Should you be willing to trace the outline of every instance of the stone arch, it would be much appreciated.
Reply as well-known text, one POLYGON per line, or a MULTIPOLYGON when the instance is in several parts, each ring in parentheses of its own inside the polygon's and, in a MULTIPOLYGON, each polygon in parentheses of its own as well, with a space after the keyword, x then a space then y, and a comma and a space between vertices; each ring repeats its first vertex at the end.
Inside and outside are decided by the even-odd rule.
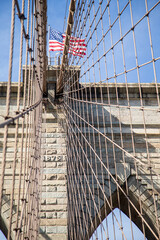
POLYGON ((6 238, 7 238, 8 229, 7 228, 6 224, 3 217, 1 215, 0 218, 0 229, 2 233, 3 233, 6 238))
MULTIPOLYGON (((147 210, 143 216, 145 220, 146 221, 157 236, 158 238, 157 228, 156 230, 155 223, 155 217, 152 211, 147 210)), ((138 214, 132 206, 130 208, 131 210, 132 222, 143 232, 141 219, 138 214)), ((128 201, 126 197, 121 193, 120 194, 120 198, 121 206, 120 210, 129 218, 128 209, 128 201)), ((105 202, 101 208, 100 213, 102 221, 111 213, 111 211, 109 207, 106 202, 105 202), (108 213, 106 217, 106 212, 108 213)), ((131 200, 139 211, 140 207, 139 202, 137 197, 130 189, 129 191, 129 196, 131 200)), ((95 227, 94 230, 90 228, 89 236, 91 237, 93 233, 98 227, 101 223, 98 216, 96 215, 97 216, 93 219, 94 227, 95 227)), ((113 210, 117 208, 118 208, 118 202, 117 195, 117 191, 116 191, 112 194, 113 206, 113 210)), ((156 239, 153 235, 152 233, 146 225, 145 226, 145 234, 147 239, 150 240, 150 239, 154 240, 156 239)), ((143 201, 142 204, 143 209, 147 209, 148 207, 143 201)))
MULTIPOLYGON (((10 201, 7 195, 4 195, 3 198, 1 211, 0 220, 0 229, 3 233, 7 240, 7 238, 9 225, 10 207, 10 201)), ((13 220, 14 222, 11 231, 11 240, 14 240, 15 238, 15 233, 14 229, 15 227, 15 219, 13 220)), ((13 206, 13 209, 16 214, 15 207, 16 206, 13 206)))

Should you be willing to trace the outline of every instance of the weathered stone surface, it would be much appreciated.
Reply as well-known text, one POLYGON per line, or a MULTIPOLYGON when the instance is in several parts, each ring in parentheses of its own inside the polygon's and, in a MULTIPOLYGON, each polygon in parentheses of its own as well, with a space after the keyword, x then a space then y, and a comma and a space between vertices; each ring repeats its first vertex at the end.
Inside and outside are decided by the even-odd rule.
MULTIPOLYGON (((39 239, 46 239, 47 235, 48 239, 63 240, 67 239, 67 203, 66 170, 66 160, 65 156, 66 152, 66 142, 65 138, 66 136, 65 132, 62 127, 59 127, 58 123, 60 115, 55 113, 56 118, 53 120, 56 122, 52 123, 49 122, 45 125, 43 125, 44 130, 42 136, 45 140, 43 145, 44 153, 43 159, 44 163, 44 167, 42 171, 45 177, 42 183, 42 199, 43 203, 41 206, 41 220, 40 225, 42 226, 43 230, 40 235, 39 239)), ((53 116, 48 113, 46 121, 49 118, 53 116)), ((46 110, 50 112, 50 109, 46 110)))
MULTIPOLYGON (((67 240, 67 235, 65 234, 47 234, 48 238, 48 239, 55 240, 67 240)), ((46 235, 44 234, 45 235, 40 235, 39 238, 39 240, 46 240, 46 235)))
POLYGON ((57 179, 57 175, 55 174, 48 174, 46 177, 46 179, 51 180, 57 179))
MULTIPOLYGON (((46 187, 46 191, 49 192, 56 192, 57 191, 57 187, 53 186, 55 187, 46 187)), ((58 188, 60 188, 59 186, 58 188)))
POLYGON ((55 227, 51 226, 47 226, 46 229, 46 233, 57 233, 57 228, 54 226, 55 227))
POLYGON ((63 161, 63 156, 57 156, 57 161, 59 162, 63 161))
POLYGON ((46 168, 53 168, 57 167, 57 163, 55 162, 46 162, 46 168))
POLYGON ((40 229, 40 234, 43 233, 47 232, 46 231, 46 227, 45 226, 41 226, 40 229))
MULTIPOLYGON (((47 150, 46 153, 48 155, 57 154, 57 150, 55 149, 51 149, 53 150, 47 150)), ((47 149, 47 146, 46 147, 47 149)))
POLYGON ((61 167, 64 168, 65 167, 66 169, 66 163, 64 162, 58 162, 57 165, 57 167, 61 167))
POLYGON ((51 138, 47 138, 46 141, 47 144, 52 144, 57 143, 57 139, 51 138))
POLYGON ((66 198, 67 196, 66 192, 42 192, 42 199, 46 198, 44 199, 48 198, 46 199, 53 198, 66 198))
POLYGON ((68 218, 67 217, 67 212, 57 212, 57 218, 64 219, 68 218))
POLYGON ((44 170, 43 168, 43 173, 46 174, 61 174, 66 173, 66 168, 45 168, 44 170))
POLYGON ((47 155, 43 156, 43 161, 47 162, 51 162, 56 161, 57 157, 58 156, 47 156, 49 155, 45 156, 47 155))
POLYGON ((54 227, 47 226, 46 228, 46 232, 49 233, 65 234, 67 234, 67 227, 61 226, 52 226, 54 227))
MULTIPOLYGON (((41 216, 41 222, 39 239, 63 240, 67 239, 67 207, 66 154, 66 136, 65 131, 60 124, 62 113, 58 114, 57 106, 46 106, 47 115, 45 119, 47 123, 42 123, 42 159, 44 163, 43 167, 42 196, 40 218, 41 216)), ((151 164, 157 171, 159 174, 160 166, 159 162, 160 156, 160 141, 159 120, 160 114, 158 111, 155 118, 152 111, 146 111, 145 114, 147 140, 149 147, 149 155, 151 164)), ((132 123, 132 128, 136 151, 135 156, 140 159, 145 163, 148 162, 146 149, 143 122, 143 112, 135 109, 131 109, 132 123)), ((128 165, 122 164, 123 161, 122 154, 116 150, 116 154, 118 181, 125 184, 126 179, 128 179, 128 184, 130 187, 130 191, 134 193, 134 197, 139 195, 138 190, 134 184, 132 186, 130 179, 136 178, 136 173, 133 160, 125 156, 125 160, 128 165)), ((105 120, 106 128, 102 127, 103 121, 102 107, 98 107, 99 115, 99 131, 107 133, 111 139, 111 133, 113 130, 115 140, 117 144, 121 145, 119 122, 119 108, 113 108, 111 110, 113 125, 111 129, 109 115, 109 107, 104 106, 105 120)), ((11 192, 12 177, 13 171, 13 158, 15 139, 15 130, 14 126, 9 126, 8 133, 7 153, 6 156, 7 159, 3 194, 10 196, 11 192)), ((150 175, 150 171, 146 171, 146 178, 141 176, 135 180, 140 182, 140 190, 142 205, 144 201, 148 207, 145 213, 149 215, 151 211, 153 212, 152 191, 147 179, 150 175), (147 191, 147 195, 143 194, 147 191)), ((132 153, 133 151, 131 137, 130 139, 131 132, 129 116, 129 110, 120 108, 123 137, 123 148, 132 153)), ((17 164, 15 180, 15 191, 14 204, 17 205, 20 162, 20 147, 22 130, 19 128, 17 159, 17 164)), ((155 94, 149 93, 143 93, 144 106, 149 106, 155 108, 155 94)), ((133 88, 131 93, 129 93, 130 101, 132 106, 140 106, 139 101, 139 96, 133 88)), ((0 164, 2 164, 2 151, 4 130, 0 128, 0 164)), ((123 92, 119 94, 119 104, 126 106, 127 102, 124 98, 126 98, 126 93, 123 92)), ((90 133, 91 141, 93 141, 92 133, 92 129, 87 129, 81 126, 82 131, 84 131, 86 138, 90 133)), ((112 155, 112 147, 110 143, 108 143, 108 147, 109 161, 113 163, 114 159, 112 155)), ((4 215, 8 220, 9 214, 9 205, 5 204, 3 206, 4 215)), ((5 100, 0 98, 1 110, 2 108, 1 114, 5 113, 5 100)), ((110 93, 112 104, 116 104, 116 97, 115 93, 110 93)), ((92 184, 91 176, 87 176, 93 190, 94 187, 96 194, 97 188, 96 184, 92 184)), ((101 152, 103 157, 107 155, 106 154, 103 141, 101 142, 102 150, 101 152)), ((14 111, 16 106, 16 99, 13 99, 11 111, 14 111)), ((114 164, 112 164, 110 170, 113 175, 115 175, 114 164)), ((155 183, 158 182, 157 189, 158 190, 159 179, 151 176, 155 183)), ((96 108, 93 104, 93 116, 96 117, 96 108)), ((155 194, 155 200, 157 207, 160 202, 155 194)), ((98 173, 98 178, 101 184, 102 176, 103 175, 98 173)), ((108 178, 104 175, 106 186, 108 183, 108 178)), ((96 141, 95 146, 99 152, 99 145, 96 141)), ((104 100, 105 102, 107 98, 107 94, 103 94, 104 100)), ((98 171, 101 169, 101 165, 97 163, 98 171)), ((96 128, 97 121, 96 118, 94 122, 96 128)), ((95 137, 99 136, 95 131, 95 137)), ((113 190, 114 188, 113 183, 111 183, 113 190)), ((89 109, 89 114, 91 114, 91 109, 89 109)), ((22 124, 22 120, 20 118, 20 124, 22 124)), ((108 189, 106 188, 106 192, 108 195, 108 189)), ((0 121, 4 119, 0 117, 0 121)), ((102 199, 99 201, 103 203, 102 199)))
POLYGON ((46 218, 46 213, 44 212, 40 212, 40 218, 46 218))
MULTIPOLYGON (((41 219, 40 224, 40 225, 44 226, 42 225, 49 226, 66 226, 67 224, 67 219, 52 219, 52 217, 48 218, 50 219, 41 219)), ((60 232, 63 233, 65 232, 60 232)), ((58 215, 57 216, 58 218, 58 215)))
MULTIPOLYGON (((46 129, 46 133, 55 133, 57 131, 57 127, 53 128, 55 127, 50 128, 52 127, 49 127, 49 124, 48 127, 46 129)), ((48 138, 48 140, 49 140, 49 139, 48 138)))
MULTIPOLYGON (((46 212, 46 218, 48 219, 52 219, 52 220, 56 218, 57 218, 57 213, 55 212, 46 212)), ((46 219, 45 218, 45 220, 46 220, 46 219)), ((43 224, 42 223, 42 225, 43 225, 43 224)))
POLYGON ((52 181, 51 179, 51 181, 47 180, 48 181, 43 181, 43 186, 66 186, 66 181, 64 180, 56 180, 52 181))
POLYGON ((67 205, 67 198, 58 198, 57 200, 57 204, 62 205, 60 204, 64 205, 67 205))
POLYGON ((57 198, 53 198, 49 199, 46 199, 46 205, 53 205, 57 204, 57 198))
MULTIPOLYGON (((57 233, 61 233, 62 235, 62 233, 67 234, 67 227, 66 226, 62 227, 64 226, 57 226, 57 233)), ((63 222, 63 221, 62 220, 62 222, 63 222)), ((66 223, 67 225, 67 222, 66 223)))
POLYGON ((42 137, 47 138, 65 138, 66 136, 66 134, 64 133, 44 133, 43 132, 42 137))
POLYGON ((58 176, 57 174, 57 179, 60 180, 65 180, 66 179, 66 175, 64 174, 59 174, 58 176))
POLYGON ((57 191, 60 192, 65 192, 66 190, 66 186, 58 186, 57 191))

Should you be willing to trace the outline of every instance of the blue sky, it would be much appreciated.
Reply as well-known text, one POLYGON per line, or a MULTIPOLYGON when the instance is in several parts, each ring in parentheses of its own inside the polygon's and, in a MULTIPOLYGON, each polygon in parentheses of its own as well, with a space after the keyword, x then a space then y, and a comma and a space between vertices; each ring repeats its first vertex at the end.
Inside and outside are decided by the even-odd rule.
MULTIPOLYGON (((10 38, 10 31, 11 17, 11 13, 12 1, 10 0, 8 1, 0 0, 1 7, 0 8, 0 54, 1 52, 0 59, 0 82, 4 82, 8 81, 9 54, 10 38)), ((65 7, 66 5, 65 0, 55 1, 57 0, 48 0, 48 24, 60 31, 63 32, 64 15, 65 11, 65 7)), ((16 33, 15 37, 16 41, 15 41, 14 62, 15 62, 14 66, 15 72, 13 72, 13 77, 12 81, 17 81, 18 77, 18 66, 19 50, 18 52, 19 46, 19 35, 18 31, 20 28, 18 17, 16 15, 16 33)), ((6 240, 6 239, 1 231, 0 232, 0 240, 6 240)))
MULTIPOLYGON (((1 41, 0 48, 0 54, 1 52, 0 59, 0 82, 7 81, 8 81, 8 71, 9 63, 8 61, 9 57, 10 35, 11 13, 12 2, 11 0, 7 1, 0 0, 1 7, 0 8, 0 43, 1 41)), ((57 0, 48 0, 48 24, 49 24, 54 28, 62 32, 63 32, 64 16, 65 12, 66 2, 65 0, 55 1, 57 0)), ((17 81, 18 77, 19 51, 19 34, 20 26, 18 17, 16 15, 15 41, 14 50, 14 61, 13 80, 11 81, 17 81)), ((25 9, 25 15, 27 10, 28 9, 25 9)))
MULTIPOLYGON (((8 1, 0 0, 0 6, 1 4, 0 11, 0 51, 1 55, 0 56, 0 82, 4 82, 8 81, 9 54, 10 38, 11 13, 12 1, 10 0, 8 1)), ((59 0, 61 1, 53 0, 48 0, 48 24, 60 31, 63 32, 63 27, 65 10, 66 2, 65 0, 59 0)), ((20 28, 18 17, 16 15, 16 20, 17 26, 16 24, 15 49, 14 55, 15 69, 17 70, 19 62, 18 63, 19 53, 18 49, 19 47, 19 39, 18 41, 19 36, 18 31, 20 28)), ((12 81, 17 81, 18 75, 18 71, 14 72, 13 74, 14 78, 12 81)), ((4 240, 6 239, 1 231, 0 232, 0 240, 4 240)))
POLYGON ((0 52, 1 53, 0 60, 0 81, 7 81, 8 79, 8 65, 9 53, 10 35, 10 31, 11 13, 11 7, 12 1, 5 1, 1 0, 0 3, 1 3, 0 14, 0 52))
MULTIPOLYGON (((123 229, 125 236, 128 239, 126 240, 130 240, 132 239, 131 230, 131 226, 129 218, 124 214, 122 212, 121 218, 122 216, 123 229)), ((112 213, 110 213, 107 218, 108 226, 109 238, 110 240, 114 240, 113 228, 112 219, 112 213)), ((137 240, 144 240, 144 236, 140 230, 137 227, 133 222, 132 224, 134 239, 137 240)), ((122 236, 121 230, 120 230, 116 221, 114 220, 116 236, 116 240, 119 240, 123 239, 122 236)), ((106 239, 104 232, 102 235, 101 230, 102 229, 99 225, 97 233, 98 239, 102 239, 102 240, 106 239)), ((118 208, 117 208, 113 211, 117 218, 120 223, 120 213, 118 208)), ((104 218, 103 223, 104 229, 106 225, 106 220, 104 218)), ((92 240, 96 240, 96 238, 94 234, 93 233, 93 238, 90 239, 92 240)))
MULTIPOLYGON (((1 54, 0 61, 0 81, 8 81, 8 67, 10 36, 11 8, 11 1, 1 1, 0 18, 0 42, 1 40, 0 49, 1 54)), ((139 64, 142 64, 150 60, 151 60, 151 54, 149 41, 148 28, 146 18, 135 29, 136 40, 139 64)), ((64 19, 66 4, 67 1, 69 6, 70 1, 64 0, 48 0, 48 23, 51 27, 63 32, 64 26, 64 19)), ((159 46, 160 38, 160 30, 159 26, 160 20, 160 3, 150 15, 150 21, 152 38, 154 50, 154 56, 155 58, 160 56, 160 50, 159 46)), ((135 66, 135 59, 133 41, 132 37, 132 33, 129 33, 124 40, 124 44, 126 65, 127 70, 135 66)), ((18 17, 16 15, 16 26, 15 37, 14 56, 13 77, 12 81, 17 81, 18 77, 19 51, 19 34, 20 26, 18 17)), ((145 0, 135 0, 132 2, 133 14, 134 24, 144 15, 145 11, 145 0)), ((140 69, 140 76, 143 82, 154 82, 154 77, 152 64, 149 64, 144 67, 140 69)), ((120 50, 120 45, 119 44, 114 48, 115 54, 116 72, 117 74, 123 72, 123 66, 122 53, 120 50)), ((123 35, 131 26, 130 19, 129 7, 127 7, 123 14, 121 18, 122 26, 122 31, 123 35)), ((111 51, 107 54, 108 77, 112 77, 114 75, 113 68, 112 56, 111 51)), ((120 38, 119 33, 118 21, 113 28, 113 43, 120 38)), ((128 82, 137 82, 136 69, 128 74, 128 82)), ((112 11, 115 7, 116 1, 112 0, 110 9, 112 12, 111 19, 112 23, 116 16, 116 11, 112 11)), ((156 67, 158 82, 160 82, 160 60, 155 62, 156 67)), ((159 0, 148 0, 148 7, 149 9, 159 0)), ((109 34, 106 38, 106 50, 110 48, 110 37, 109 34)), ((124 1, 119 1, 121 10, 128 0, 122 0, 124 1)), ((117 82, 124 82, 124 75, 117 77, 117 82)), ((103 81, 106 77, 105 71, 101 70, 101 77, 103 81)), ((104 63, 103 59, 100 63, 103 69, 104 63)), ((104 26, 107 28, 109 23, 104 22, 104 26)), ((95 51, 94 56, 96 62, 97 55, 95 51)), ((55 53, 51 52, 51 56, 55 56, 55 53)), ((83 59, 81 59, 79 64, 83 63, 83 59)), ((92 64, 91 60, 89 58, 89 64, 92 64)), ((93 46, 95 43, 95 39, 93 39, 93 46)), ((88 55, 91 51, 88 50, 88 55)), ((114 79, 109 81, 114 82, 114 79)), ((91 47, 88 45, 88 49, 91 47)))

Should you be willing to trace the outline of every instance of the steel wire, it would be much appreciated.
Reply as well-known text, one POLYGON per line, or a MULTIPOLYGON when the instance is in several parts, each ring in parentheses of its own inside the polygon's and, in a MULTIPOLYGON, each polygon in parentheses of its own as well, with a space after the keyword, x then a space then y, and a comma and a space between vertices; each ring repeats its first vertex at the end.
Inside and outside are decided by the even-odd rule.
POLYGON ((157 140, 159 128, 158 120, 159 114, 159 86, 158 77, 159 71, 156 64, 160 58, 158 54, 154 55, 155 47, 152 39, 156 38, 152 21, 160 21, 156 12, 159 8, 160 1, 155 1, 152 5, 149 0, 139 3, 128 0, 123 3, 119 1, 80 1, 76 1, 72 25, 72 36, 85 38, 87 46, 86 56, 82 58, 68 54, 68 58, 65 62, 65 69, 58 84, 61 91, 57 92, 57 97, 64 98, 64 110, 66 114, 67 131, 68 197, 68 209, 69 239, 118 239, 128 239, 125 226, 123 210, 128 217, 130 224, 130 238, 134 240, 136 235, 133 221, 141 229, 144 239, 159 239, 159 204, 157 200, 159 193, 159 173, 153 153, 159 151, 157 140), (141 35, 137 30, 143 23, 148 35, 147 49, 152 54, 146 59, 138 48, 141 35), (129 35, 132 39, 133 49, 130 54, 136 63, 128 68, 129 59, 125 57, 131 48, 126 49, 126 40, 129 35), (141 75, 145 73, 145 67, 153 68, 152 77, 150 69, 149 76, 154 78, 154 82, 145 82, 141 75), (135 19, 135 7, 140 13, 139 6, 143 7, 143 13, 135 19), (136 73, 136 80, 130 84, 129 75, 136 73), (150 211, 153 221, 148 221, 146 216, 150 211), (117 221, 121 233, 117 236, 117 221), (108 216, 111 212, 112 220, 108 223, 108 216), (117 53, 123 57, 117 62, 117 53), (112 232, 108 228, 108 224, 112 224, 112 232), (150 102, 146 100, 151 91, 150 102), (114 208, 120 209, 115 214, 114 208), (126 29, 123 23, 126 18, 126 29), (69 202, 74 198, 74 203, 69 202), (146 212, 146 207, 151 210, 146 212), (137 222, 135 215, 139 218, 137 222), (121 69, 117 65, 122 65, 121 69), (73 204, 77 206, 75 210, 73 204))

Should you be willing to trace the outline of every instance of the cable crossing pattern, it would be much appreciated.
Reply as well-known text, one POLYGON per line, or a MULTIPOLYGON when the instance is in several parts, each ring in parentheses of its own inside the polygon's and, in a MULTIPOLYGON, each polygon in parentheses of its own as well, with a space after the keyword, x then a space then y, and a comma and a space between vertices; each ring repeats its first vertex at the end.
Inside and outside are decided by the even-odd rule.
POLYGON ((159 75, 158 64, 160 55, 156 53, 156 32, 156 23, 160 20, 156 12, 160 6, 160 1, 152 2, 148 0, 142 1, 126 1, 112 0, 104 1, 81 0, 77 1, 71 1, 67 27, 68 41, 72 35, 86 40, 87 48, 87 55, 82 59, 67 53, 68 46, 67 42, 63 54, 61 69, 57 85, 57 91, 59 95, 64 97, 63 107, 66 115, 67 135, 67 163, 68 195, 68 229, 69 239, 136 239, 133 222, 140 228, 145 239, 160 239, 160 220, 159 197, 160 183, 159 158, 154 158, 154 152, 158 152, 157 137, 151 136, 151 123, 158 131, 159 123, 154 119, 159 119, 159 75), (123 212, 128 216, 130 224, 128 225, 129 237, 127 233, 123 212), (111 220, 105 217, 111 214, 111 220), (151 103, 147 102, 147 97, 151 103))
POLYGON ((1 155, 1 170, 0 177, 1 181, 0 188, 0 206, 1 216, 6 216, 8 219, 7 228, 7 239, 37 239, 39 230, 39 220, 41 185, 41 136, 42 110, 42 102, 43 92, 45 92, 46 56, 46 1, 29 0, 20 2, 17 0, 13 0, 12 3, 11 30, 10 47, 9 70, 6 94, 6 109, 0 123, 1 133, 3 137, 3 143, 1 155), (15 30, 20 23, 19 69, 18 80, 16 85, 17 89, 14 96, 12 90, 14 86, 12 76, 14 60, 15 34, 15 30), (10 187, 9 191, 5 190, 8 183, 10 187), (14 103, 16 107, 13 112, 14 103), (22 62, 25 63, 22 69, 22 62), (24 81, 22 86, 22 76, 24 81), (10 163, 10 169, 7 168, 10 163), (16 21, 19 17, 19 22, 16 21))

